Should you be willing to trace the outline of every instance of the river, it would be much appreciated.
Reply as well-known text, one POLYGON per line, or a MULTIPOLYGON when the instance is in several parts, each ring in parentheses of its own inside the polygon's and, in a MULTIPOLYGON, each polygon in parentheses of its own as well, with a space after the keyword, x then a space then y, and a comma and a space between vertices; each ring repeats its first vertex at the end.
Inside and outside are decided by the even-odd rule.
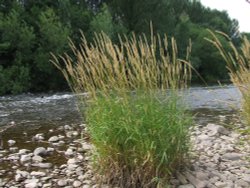
MULTIPOLYGON (((0 97, 0 127, 5 126, 12 122, 15 122, 16 130, 22 129, 26 130, 31 129, 35 129, 38 127, 51 127, 59 125, 72 124, 78 124, 82 121, 76 105, 76 96, 70 93, 57 93, 55 94, 30 94, 11 96, 4 96, 0 97)), ((192 87, 189 89, 182 92, 184 99, 189 108, 196 116, 197 121, 206 122, 211 121, 215 121, 213 114, 220 115, 229 115, 236 112, 240 105, 240 99, 241 97, 239 92, 232 84, 227 86, 197 87, 192 87)))

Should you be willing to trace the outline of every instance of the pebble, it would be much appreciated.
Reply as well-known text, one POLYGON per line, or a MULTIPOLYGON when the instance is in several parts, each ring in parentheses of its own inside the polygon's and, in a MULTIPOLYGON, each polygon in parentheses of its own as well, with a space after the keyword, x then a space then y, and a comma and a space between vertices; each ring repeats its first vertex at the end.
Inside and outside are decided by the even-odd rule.
POLYGON ((13 146, 16 142, 15 140, 9 140, 7 141, 9 146, 13 146))
POLYGON ((53 166, 52 163, 36 163, 38 164, 34 164, 32 165, 40 168, 47 169, 48 169, 52 167, 53 166))
POLYGON ((58 180, 57 185, 61 187, 65 187, 67 185, 67 181, 63 179, 62 180, 58 180))
POLYGON ((232 161, 241 159, 242 155, 243 154, 235 153, 227 153, 223 155, 222 158, 228 160, 232 160, 232 161))
POLYGON ((32 183, 25 184, 25 188, 37 188, 38 186, 39 185, 35 182, 30 182, 32 183))
POLYGON ((36 155, 32 157, 32 161, 35 162, 42 162, 44 159, 40 156, 36 155))
MULTIPOLYGON (((32 152, 26 149, 19 149, 17 148, 10 153, 11 147, 5 151, 0 151, 0 162, 6 160, 11 166, 11 170, 15 172, 11 181, 7 183, 7 187, 33 187, 38 188, 61 187, 67 188, 88 187, 98 187, 98 185, 92 185, 97 182, 91 171, 91 167, 89 161, 91 159, 87 152, 92 149, 92 145, 82 139, 77 138, 79 132, 75 131, 74 127, 65 125, 60 128, 63 133, 53 136, 48 139, 50 146, 45 149, 45 142, 37 142, 37 147, 32 152), (61 158, 59 164, 49 160, 54 155, 61 158), (69 136, 65 138, 64 133, 69 136), (63 149, 66 145, 69 148, 63 149), (64 146, 60 146, 61 142, 64 146)), ((193 158, 189 168, 178 173, 176 179, 171 179, 172 187, 183 188, 231 188, 250 187, 250 162, 245 160, 243 156, 250 156, 250 148, 247 144, 241 145, 237 145, 237 140, 243 138, 240 134, 230 131, 222 126, 210 123, 204 126, 197 126, 192 129, 191 138, 193 145, 192 154, 193 158)), ((0 168, 0 175, 10 172, 9 170, 3 171, 0 168)), ((42 136, 46 138, 46 135, 39 133, 34 137, 42 136)), ((55 127, 53 135, 58 131, 55 127)), ((0 188, 1 186, 1 181, 6 181, 0 179, 0 188)), ((105 184, 103 187, 107 187, 105 184)))
POLYGON ((49 142, 58 142, 59 141, 59 137, 57 136, 53 136, 49 138, 48 141, 49 142))
POLYGON ((47 154, 47 150, 43 147, 39 147, 35 149, 33 153, 36 157, 38 155, 41 156, 45 156, 47 154))
POLYGON ((21 155, 20 162, 23 163, 29 162, 31 160, 31 156, 29 155, 21 155))
POLYGON ((80 187, 82 183, 81 182, 76 180, 76 181, 73 182, 73 187, 80 187))

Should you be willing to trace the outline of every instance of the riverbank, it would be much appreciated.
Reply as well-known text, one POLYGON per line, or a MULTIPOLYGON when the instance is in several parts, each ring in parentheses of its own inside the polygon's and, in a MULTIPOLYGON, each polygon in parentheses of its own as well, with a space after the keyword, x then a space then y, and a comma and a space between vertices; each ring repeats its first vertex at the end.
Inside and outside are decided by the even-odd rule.
MULTIPOLYGON (((68 188, 77 187, 98 187, 92 173, 89 160, 89 153, 91 146, 88 142, 88 136, 85 131, 85 125, 65 125, 42 132, 38 132, 34 135, 23 135, 23 140, 14 140, 10 137, 4 137, 4 149, 0 151, 0 187, 23 187, 28 188, 45 187, 64 187, 68 188)), ((204 187, 213 188, 231 188, 250 187, 250 162, 248 158, 250 155, 250 146, 245 142, 241 141, 245 138, 238 131, 222 126, 226 120, 228 116, 220 116, 220 123, 216 124, 208 123, 204 125, 196 125, 190 130, 193 147, 191 164, 183 171, 178 173, 175 178, 171 179, 172 187, 185 188, 200 188, 204 187)))

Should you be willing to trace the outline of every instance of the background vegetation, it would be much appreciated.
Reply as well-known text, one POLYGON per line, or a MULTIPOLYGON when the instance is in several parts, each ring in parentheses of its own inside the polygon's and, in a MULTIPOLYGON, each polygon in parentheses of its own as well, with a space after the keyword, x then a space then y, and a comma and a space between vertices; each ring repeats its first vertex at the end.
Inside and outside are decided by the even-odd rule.
MULTIPOLYGON (((35 92, 54 90, 63 90, 67 89, 67 84, 59 73, 49 61, 51 52, 58 54, 69 51, 68 42, 68 36, 76 43, 80 43, 79 30, 82 30, 87 39, 91 40, 95 32, 103 31, 108 34, 114 42, 118 42, 117 33, 124 33, 129 35, 134 31, 137 35, 143 32, 149 35, 149 25, 151 20, 157 33, 161 34, 166 33, 170 36, 174 36, 179 42, 178 46, 181 57, 184 56, 189 37, 193 42, 191 62, 196 69, 207 81, 212 81, 228 79, 228 75, 224 62, 216 49, 211 48, 204 38, 209 35, 206 28, 223 31, 231 37, 237 46, 239 39, 238 24, 237 20, 230 19, 226 12, 222 12, 203 7, 199 1, 193 0, 101 0, 103 1, 91 0, 87 1, 83 0, 23 0, 19 1, 15 0, 0 0, 0 94, 5 94, 26 92, 30 91, 35 92)), ((194 76, 193 81, 199 80, 194 76)))

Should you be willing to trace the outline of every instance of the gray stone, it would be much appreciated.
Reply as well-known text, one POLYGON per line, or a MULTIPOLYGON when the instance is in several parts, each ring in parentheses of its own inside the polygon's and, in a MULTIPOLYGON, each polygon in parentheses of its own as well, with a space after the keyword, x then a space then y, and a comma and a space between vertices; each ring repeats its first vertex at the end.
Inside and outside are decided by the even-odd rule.
POLYGON ((26 171, 16 170, 16 174, 19 174, 23 177, 27 178, 29 176, 29 172, 26 171))
POLYGON ((51 147, 48 147, 47 150, 48 153, 53 153, 55 149, 51 147))
POLYGON ((51 142, 58 142, 59 141, 59 137, 57 136, 54 136, 50 137, 48 141, 51 142))
POLYGON ((67 181, 63 179, 59 180, 58 179, 57 185, 61 187, 65 187, 67 185, 67 181))
POLYGON ((18 147, 11 147, 9 148, 10 152, 16 152, 18 149, 18 147))
POLYGON ((35 141, 39 141, 44 140, 44 134, 40 133, 38 134, 36 134, 32 139, 35 141))
POLYGON ((242 156, 242 154, 236 153, 227 153, 223 155, 222 158, 223 159, 235 161, 233 160, 240 160, 242 156))
POLYGON ((226 182, 217 181, 219 182, 215 182, 215 186, 217 186, 219 188, 226 188, 228 186, 226 182))
POLYGON ((214 134, 214 135, 218 134, 222 134, 227 135, 230 133, 226 128, 220 125, 210 124, 212 123, 209 124, 206 126, 208 130, 212 131, 214 134))
POLYGON ((209 175, 208 174, 204 172, 199 171, 197 172, 196 173, 196 177, 200 180, 208 180, 209 179, 209 175))
POLYGON ((187 184, 188 183, 185 177, 185 176, 180 173, 177 173, 177 179, 183 184, 187 184))
POLYGON ((30 182, 32 183, 25 184, 25 188, 37 188, 38 186, 39 185, 35 182, 30 182))
POLYGON ((73 182, 73 187, 80 187, 82 183, 79 181, 77 180, 73 182))
POLYGON ((236 181, 235 182, 235 186, 245 187, 249 187, 249 184, 243 180, 241 179, 236 181))
POLYGON ((42 177, 46 175, 46 173, 44 172, 37 171, 33 171, 29 174, 32 176, 35 176, 42 177))
POLYGON ((86 151, 93 149, 91 148, 93 147, 89 144, 85 142, 82 143, 82 148, 86 151))
POLYGON ((15 181, 18 182, 22 181, 26 178, 24 177, 20 174, 16 174, 15 177, 15 181))
POLYGON ((191 184, 187 184, 185 185, 181 185, 177 187, 179 188, 196 188, 191 184))
POLYGON ((20 155, 25 154, 26 154, 31 151, 27 149, 20 149, 19 152, 20 155))
POLYGON ((34 153, 35 157, 37 155, 41 156, 45 156, 47 154, 47 150, 43 147, 39 147, 35 149, 33 153, 34 153))
POLYGON ((73 156, 74 154, 73 150, 71 149, 67 149, 65 153, 66 156, 73 156))
POLYGON ((66 125, 64 127, 65 130, 72 130, 74 128, 70 127, 72 126, 66 125))
POLYGON ((32 157, 32 161, 37 162, 42 162, 43 160, 44 159, 40 156, 36 155, 32 157))
POLYGON ((51 188, 52 186, 52 184, 50 183, 45 183, 47 184, 43 184, 42 188, 51 188))
POLYGON ((200 140, 203 141, 207 141, 210 140, 208 141, 212 140, 212 138, 205 134, 203 134, 197 137, 199 141, 200 140))
POLYGON ((244 176, 243 174, 243 181, 250 183, 250 175, 249 174, 245 174, 244 176))
POLYGON ((47 169, 52 167, 53 165, 50 163, 35 163, 37 164, 32 164, 32 166, 35 166, 41 168, 47 169))
POLYGON ((29 162, 31 160, 31 156, 29 155, 21 155, 20 162, 23 163, 29 162))
POLYGON ((19 156, 17 155, 12 155, 7 158, 9 160, 19 160, 19 156))
POLYGON ((74 158, 70 158, 72 159, 68 159, 67 164, 76 164, 77 162, 78 161, 74 158))
POLYGON ((71 171, 74 171, 72 170, 76 171, 75 170, 78 166, 79 165, 73 164, 68 164, 67 169, 71 171))
POLYGON ((15 140, 9 140, 7 141, 9 146, 13 146, 16 142, 15 140))
POLYGON ((208 182, 206 181, 201 181, 193 176, 194 175, 190 175, 192 174, 187 172, 186 171, 185 176, 189 181, 189 182, 195 186, 197 188, 205 188, 208 182))

